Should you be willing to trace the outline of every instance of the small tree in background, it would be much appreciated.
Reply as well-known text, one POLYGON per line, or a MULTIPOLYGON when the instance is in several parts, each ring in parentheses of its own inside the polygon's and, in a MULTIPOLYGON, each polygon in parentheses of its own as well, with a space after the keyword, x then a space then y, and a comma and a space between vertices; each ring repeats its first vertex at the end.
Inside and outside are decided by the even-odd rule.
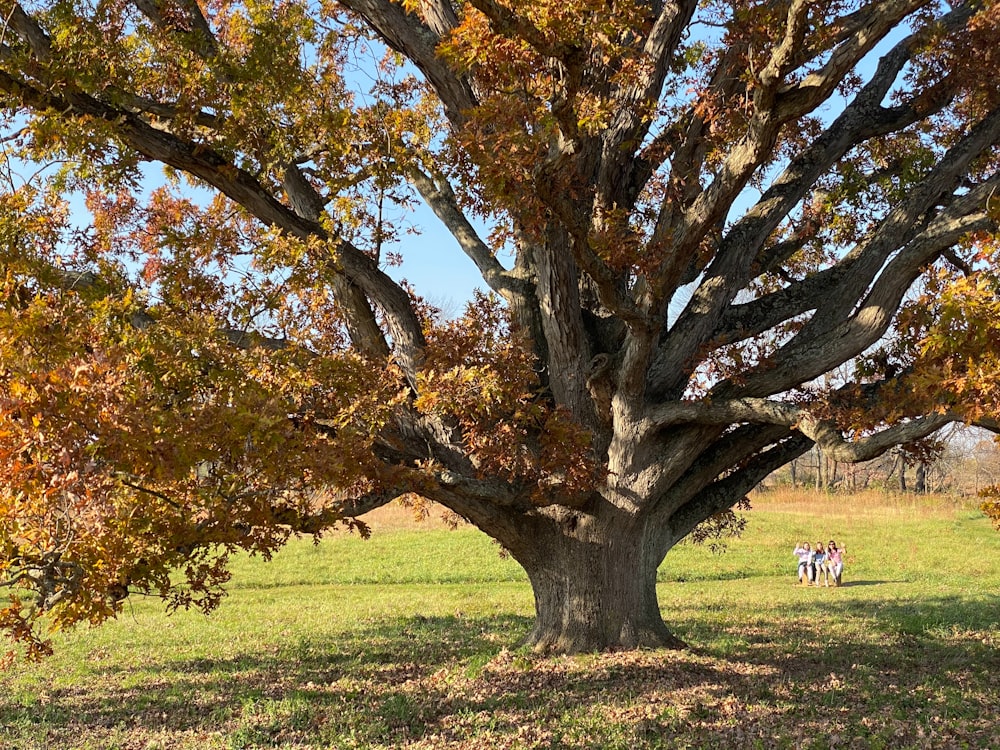
POLYGON ((708 535, 761 478, 816 445, 834 462, 863 461, 957 421, 995 426, 1000 345, 995 248, 1000 120, 997 2, 717 2, 440 0, 244 3, 221 0, 6 1, 0 52, 0 99, 7 115, 5 188, 0 196, 0 584, 10 593, 0 626, 34 656, 46 650, 40 616, 56 627, 113 617, 130 591, 157 594, 174 606, 216 606, 234 549, 270 555, 293 534, 318 534, 408 492, 437 501, 495 538, 527 570, 537 603, 531 645, 553 651, 679 645, 660 617, 655 586, 657 568, 673 545, 709 519, 708 535), (488 287, 457 320, 445 320, 384 268, 409 249, 407 209, 422 200, 455 241, 438 249, 441 265, 464 251, 488 287), (823 386, 821 376, 837 367, 851 375, 839 388, 823 386))

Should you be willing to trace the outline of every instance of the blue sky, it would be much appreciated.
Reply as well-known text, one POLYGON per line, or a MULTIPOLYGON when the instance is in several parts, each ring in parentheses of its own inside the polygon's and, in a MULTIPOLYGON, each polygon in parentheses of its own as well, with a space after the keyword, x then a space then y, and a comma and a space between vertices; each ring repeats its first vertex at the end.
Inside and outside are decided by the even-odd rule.
POLYGON ((471 298, 476 288, 487 290, 486 285, 474 263, 468 258, 430 209, 422 205, 408 219, 421 230, 420 234, 406 236, 400 245, 390 249, 402 253, 403 261, 401 266, 386 268, 387 273, 397 281, 406 279, 421 296, 450 316, 460 313, 465 302, 471 298))

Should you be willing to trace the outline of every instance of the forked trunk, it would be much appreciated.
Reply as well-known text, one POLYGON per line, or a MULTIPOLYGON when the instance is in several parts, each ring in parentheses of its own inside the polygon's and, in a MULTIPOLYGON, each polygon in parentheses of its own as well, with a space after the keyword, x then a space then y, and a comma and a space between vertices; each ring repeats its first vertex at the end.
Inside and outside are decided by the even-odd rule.
POLYGON ((535 554, 521 560, 528 574, 535 596, 536 622, 526 642, 537 651, 567 653, 657 647, 682 648, 686 645, 669 632, 660 615, 656 592, 656 570, 660 559, 648 552, 642 540, 604 530, 595 541, 593 532, 585 542, 574 536, 556 531, 543 540, 536 538, 535 554))

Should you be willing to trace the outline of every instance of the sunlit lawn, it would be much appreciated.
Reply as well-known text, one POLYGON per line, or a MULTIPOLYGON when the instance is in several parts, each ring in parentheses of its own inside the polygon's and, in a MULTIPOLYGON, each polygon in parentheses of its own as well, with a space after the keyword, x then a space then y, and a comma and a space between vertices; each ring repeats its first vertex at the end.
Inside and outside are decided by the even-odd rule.
POLYGON ((661 572, 660 598, 665 619, 692 649, 541 659, 516 648, 531 624, 532 597, 521 570, 484 537, 467 527, 453 532, 390 523, 367 542, 347 536, 293 544, 268 565, 255 560, 239 561, 228 600, 210 618, 188 612, 166 617, 156 602, 138 601, 117 622, 96 630, 78 630, 56 638, 56 658, 0 676, 0 748, 396 748, 473 748, 1000 747, 996 710, 1000 698, 1000 536, 976 510, 938 499, 866 497, 757 495, 745 535, 721 555, 687 544, 670 553, 661 572), (837 539, 848 550, 844 588, 820 589, 795 587, 792 548, 797 540, 837 539))

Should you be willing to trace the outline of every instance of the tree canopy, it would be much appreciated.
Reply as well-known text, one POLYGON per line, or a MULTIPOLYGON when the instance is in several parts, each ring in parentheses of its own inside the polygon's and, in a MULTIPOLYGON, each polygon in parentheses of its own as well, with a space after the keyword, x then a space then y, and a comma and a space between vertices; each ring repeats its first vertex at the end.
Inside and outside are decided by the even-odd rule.
POLYGON ((694 530, 710 535, 732 523, 731 509, 768 473, 816 445, 842 461, 865 460, 959 420, 996 428, 1000 364, 996 230, 1000 214, 1000 4, 994 2, 743 0, 462 0, 1 0, 0 103, 6 115, 0 218, 0 587, 9 593, 0 620, 15 653, 44 654, 46 629, 113 617, 131 592, 163 596, 171 606, 216 606, 234 550, 270 555, 293 534, 321 534, 391 500, 437 501, 494 537, 525 567, 536 594, 535 647, 558 650, 677 644, 658 614, 655 570, 671 547, 694 530), (481 272, 484 290, 451 320, 385 270, 409 252, 418 203, 434 212, 442 268, 463 252, 481 272))

